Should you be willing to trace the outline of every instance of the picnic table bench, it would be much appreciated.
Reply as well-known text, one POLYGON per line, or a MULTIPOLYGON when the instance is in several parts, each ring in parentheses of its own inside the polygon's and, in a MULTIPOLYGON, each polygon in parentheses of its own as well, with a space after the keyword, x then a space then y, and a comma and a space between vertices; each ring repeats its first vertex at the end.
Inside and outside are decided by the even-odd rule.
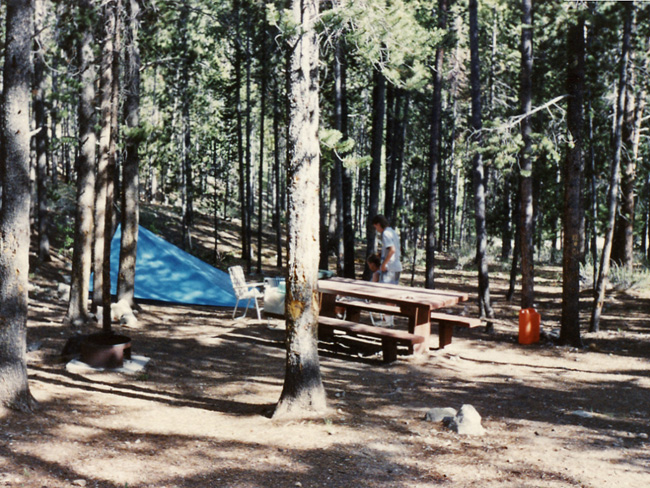
POLYGON ((397 357, 398 344, 404 344, 410 348, 425 341, 424 337, 404 331, 362 324, 332 317, 319 316, 319 337, 324 338, 334 339, 333 331, 338 330, 343 331, 350 335, 359 335, 380 338, 382 345, 383 360, 386 364, 395 361, 397 357))
MULTIPOLYGON (((428 354, 429 348, 430 326, 432 318, 430 313, 434 310, 448 307, 468 299, 467 294, 458 292, 417 288, 391 284, 378 283, 342 278, 333 278, 326 280, 319 280, 318 289, 321 301, 321 317, 337 318, 337 308, 341 306, 350 307, 350 302, 344 302, 341 298, 346 297, 356 303, 357 308, 350 308, 351 314, 347 321, 353 323, 358 323, 360 306, 366 309, 372 305, 378 311, 406 317, 408 321, 408 334, 424 337, 423 341, 409 344, 409 353, 428 354)), ((449 335, 448 330, 444 329, 441 347, 449 335)), ((447 322, 443 321, 443 329, 447 322)))
MULTIPOLYGON (((474 328, 484 325, 482 319, 432 311, 430 314, 431 321, 438 324, 439 348, 442 349, 447 345, 451 344, 454 327, 474 328)), ((348 300, 338 298, 336 302, 337 307, 345 308, 346 312, 346 317, 351 321, 359 321, 359 311, 367 311, 373 313, 377 313, 391 315, 402 315, 400 307, 384 303, 371 302, 362 300, 348 300)))

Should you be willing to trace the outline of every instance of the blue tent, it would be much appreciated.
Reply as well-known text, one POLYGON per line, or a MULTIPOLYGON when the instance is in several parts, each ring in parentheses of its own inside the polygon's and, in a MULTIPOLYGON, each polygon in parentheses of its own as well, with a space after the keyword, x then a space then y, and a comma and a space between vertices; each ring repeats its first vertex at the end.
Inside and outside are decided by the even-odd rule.
MULTIPOLYGON (((196 258, 140 226, 138 238, 135 283, 135 298, 182 304, 187 304, 230 307, 235 305, 236 298, 229 275, 196 258)), ((116 294, 121 236, 121 226, 119 226, 111 242, 111 294, 116 294)))

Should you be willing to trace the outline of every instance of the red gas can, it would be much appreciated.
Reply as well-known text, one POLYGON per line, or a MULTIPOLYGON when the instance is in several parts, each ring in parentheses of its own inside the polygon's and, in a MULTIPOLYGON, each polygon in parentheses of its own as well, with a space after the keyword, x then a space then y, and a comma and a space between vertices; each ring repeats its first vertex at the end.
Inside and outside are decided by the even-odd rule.
POLYGON ((519 331, 518 342, 521 344, 530 344, 539 342, 540 336, 540 330, 541 316, 534 308, 520 309, 519 318, 519 331))

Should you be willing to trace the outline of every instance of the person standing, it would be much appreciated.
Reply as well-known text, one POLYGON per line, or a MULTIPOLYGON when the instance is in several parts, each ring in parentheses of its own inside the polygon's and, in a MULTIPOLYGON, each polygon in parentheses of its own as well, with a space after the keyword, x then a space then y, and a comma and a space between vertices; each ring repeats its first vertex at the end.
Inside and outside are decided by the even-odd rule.
POLYGON ((379 214, 373 218, 372 223, 377 232, 381 234, 382 247, 381 251, 380 282, 387 283, 398 284, 402 269, 402 265, 400 259, 401 255, 400 242, 397 232, 390 226, 388 221, 385 216, 379 214))

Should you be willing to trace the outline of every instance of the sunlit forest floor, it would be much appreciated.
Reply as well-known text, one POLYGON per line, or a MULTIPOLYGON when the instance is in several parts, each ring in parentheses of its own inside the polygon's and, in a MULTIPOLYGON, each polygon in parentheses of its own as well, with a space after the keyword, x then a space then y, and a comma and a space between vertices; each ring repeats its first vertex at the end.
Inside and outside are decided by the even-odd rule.
MULTIPOLYGON (((492 300, 497 316, 493 335, 479 329, 455 331, 452 344, 442 350, 432 349, 428 358, 403 356, 389 366, 382 363, 378 345, 322 347, 320 359, 329 408, 324 416, 301 421, 274 421, 268 417, 281 392, 284 374, 284 323, 275 319, 231 320, 232 309, 143 304, 136 328, 114 327, 133 338, 133 353, 151 358, 145 371, 133 375, 110 372, 69 373, 59 354, 74 330, 60 324, 67 304, 57 296, 57 288, 69 271, 69 253, 61 251, 50 264, 33 264, 28 327, 28 369, 31 392, 40 404, 34 415, 11 412, 0 413, 0 486, 51 487, 352 487, 641 487, 650 485, 650 294, 648 290, 611 291, 599 333, 583 333, 585 349, 557 346, 549 338, 559 326, 562 268, 538 264, 537 294, 545 338, 538 344, 526 346, 517 344, 518 296, 512 303, 504 300, 508 275, 496 264, 491 275, 492 300), (481 415, 486 434, 480 437, 462 436, 423 418, 432 407, 459 407, 472 404, 481 415)), ((436 277, 439 288, 469 291, 468 315, 477 315, 475 271, 459 268, 454 257, 442 255, 436 277)), ((155 230, 179 244, 178 222, 167 208, 146 207, 142 221, 157 221, 155 230)), ((221 267, 238 262, 237 221, 222 224, 219 248, 221 267)), ((214 246, 208 218, 198 220, 194 231, 195 253, 209 260, 214 246)), ((277 276, 274 253, 269 250, 264 257, 263 275, 277 276)), ((590 290, 584 290, 583 324, 588 324, 590 290)), ((404 282, 410 282, 410 270, 404 273, 404 282)), ((416 270, 416 285, 423 271, 416 270)))

